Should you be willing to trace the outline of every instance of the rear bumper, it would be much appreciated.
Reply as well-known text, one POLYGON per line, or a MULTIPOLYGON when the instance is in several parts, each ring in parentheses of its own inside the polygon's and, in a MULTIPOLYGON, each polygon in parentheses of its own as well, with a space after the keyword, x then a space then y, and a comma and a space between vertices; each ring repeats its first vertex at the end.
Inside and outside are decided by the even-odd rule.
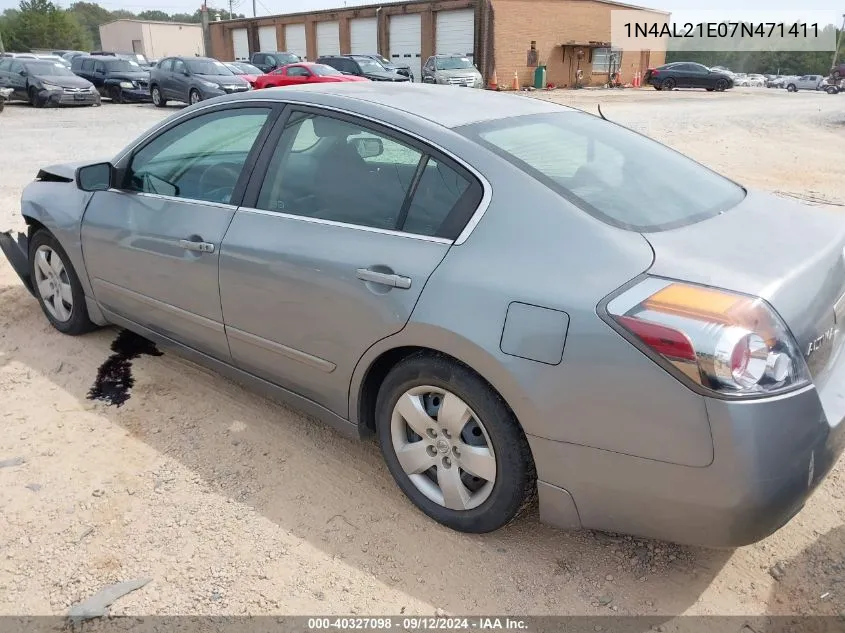
POLYGON ((22 233, 18 233, 17 236, 13 236, 11 231, 0 232, 0 248, 12 267, 21 279, 26 288, 34 295, 34 290, 32 284, 28 255, 28 237, 22 233))
MULTIPOLYGON (((714 443, 714 462, 705 468, 686 467, 575 445, 529 437, 540 480, 568 493, 576 510, 579 524, 588 528, 628 533, 698 546, 737 547, 760 541, 783 526, 798 512, 833 467, 845 447, 845 415, 813 386, 797 392, 765 400, 738 402, 708 399, 706 405, 714 443)), ((549 507, 545 507, 541 494, 541 516, 550 522, 572 527, 554 517, 563 515, 558 507, 566 494, 546 494, 549 507)), ((845 360, 840 371, 845 374, 845 360)))

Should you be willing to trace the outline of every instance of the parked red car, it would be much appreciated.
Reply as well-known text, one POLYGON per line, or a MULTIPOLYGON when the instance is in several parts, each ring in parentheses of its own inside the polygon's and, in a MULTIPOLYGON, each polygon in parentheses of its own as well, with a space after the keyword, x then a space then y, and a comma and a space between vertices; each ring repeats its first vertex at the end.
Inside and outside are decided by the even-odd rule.
POLYGON ((299 85, 313 83, 369 81, 365 78, 352 75, 347 75, 327 65, 312 63, 298 63, 286 65, 272 72, 258 77, 253 85, 256 89, 261 88, 299 85))

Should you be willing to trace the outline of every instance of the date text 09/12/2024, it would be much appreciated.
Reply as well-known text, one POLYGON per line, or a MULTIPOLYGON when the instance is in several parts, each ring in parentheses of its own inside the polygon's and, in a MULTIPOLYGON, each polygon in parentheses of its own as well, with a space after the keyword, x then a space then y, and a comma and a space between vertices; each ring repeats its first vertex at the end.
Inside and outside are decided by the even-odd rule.
POLYGON ((679 38, 703 38, 707 37, 718 38, 818 38, 820 31, 818 23, 795 23, 791 24, 772 22, 716 22, 672 24, 666 23, 628 22, 623 25, 627 38, 656 38, 660 37, 679 38))
POLYGON ((309 631, 349 630, 388 631, 394 629, 404 631, 452 631, 497 630, 526 631, 527 623, 524 619, 508 617, 464 617, 460 616, 446 617, 409 616, 395 617, 387 616, 385 617, 322 617, 308 618, 307 627, 309 631))

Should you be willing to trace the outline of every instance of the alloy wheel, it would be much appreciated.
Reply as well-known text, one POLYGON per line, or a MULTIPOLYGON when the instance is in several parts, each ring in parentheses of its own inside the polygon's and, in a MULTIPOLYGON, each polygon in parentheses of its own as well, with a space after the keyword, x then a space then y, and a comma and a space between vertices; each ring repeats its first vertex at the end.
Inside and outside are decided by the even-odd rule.
POLYGON ((64 263, 56 251, 46 245, 40 245, 35 254, 35 265, 34 269, 36 286, 46 309, 57 321, 66 322, 70 320, 73 312, 73 298, 70 280, 64 263))
POLYGON ((196 90, 192 90, 189 96, 189 101, 191 105, 193 105, 200 102, 201 100, 200 95, 196 90))
POLYGON ((430 500, 448 509, 461 511, 476 508, 486 501, 493 489, 497 473, 496 457, 491 440, 481 420, 463 400, 449 391, 434 386, 419 386, 406 391, 398 400, 393 410, 390 431, 393 448, 402 469, 416 488, 430 500))
POLYGON ((161 100, 161 96, 158 87, 154 87, 152 90, 152 94, 151 95, 153 103, 157 106, 160 104, 161 100))

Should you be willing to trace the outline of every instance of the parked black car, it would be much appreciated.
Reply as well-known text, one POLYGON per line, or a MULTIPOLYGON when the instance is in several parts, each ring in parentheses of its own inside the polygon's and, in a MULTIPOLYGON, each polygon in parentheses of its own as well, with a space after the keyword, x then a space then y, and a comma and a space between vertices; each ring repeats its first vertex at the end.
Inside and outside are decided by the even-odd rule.
POLYGON ((217 96, 250 90, 250 84, 227 68, 223 63, 213 58, 199 57, 167 57, 150 70, 150 93, 153 104, 163 108, 170 99, 192 104, 217 96))
POLYGON ((722 91, 734 87, 734 81, 731 75, 717 70, 711 69, 701 64, 689 62, 674 62, 646 70, 644 78, 644 83, 652 85, 656 90, 671 90, 675 88, 703 88, 709 91, 722 91))
POLYGON ((359 54, 363 57, 368 57, 376 61, 388 71, 393 71, 408 77, 411 82, 416 81, 409 65, 405 64, 398 64, 389 60, 381 55, 377 54, 359 54))
POLYGON ((60 63, 26 58, 3 58, 0 62, 0 87, 12 87, 13 92, 10 98, 28 101, 35 107, 65 105, 100 105, 101 101, 100 95, 92 83, 76 75, 60 63))
POLYGON ((408 82, 409 77, 387 69, 378 62, 367 55, 339 55, 319 57, 315 63, 328 65, 345 74, 361 76, 374 81, 408 82))
POLYGON ((136 63, 132 61, 110 56, 77 56, 71 62, 71 70, 77 75, 86 79, 94 84, 101 96, 108 97, 115 103, 132 102, 147 102, 151 100, 149 92, 149 71, 143 69, 136 63))
POLYGON ((296 63, 302 61, 298 55, 288 52, 256 52, 251 55, 249 63, 261 70, 262 72, 267 73, 292 63, 296 63))

